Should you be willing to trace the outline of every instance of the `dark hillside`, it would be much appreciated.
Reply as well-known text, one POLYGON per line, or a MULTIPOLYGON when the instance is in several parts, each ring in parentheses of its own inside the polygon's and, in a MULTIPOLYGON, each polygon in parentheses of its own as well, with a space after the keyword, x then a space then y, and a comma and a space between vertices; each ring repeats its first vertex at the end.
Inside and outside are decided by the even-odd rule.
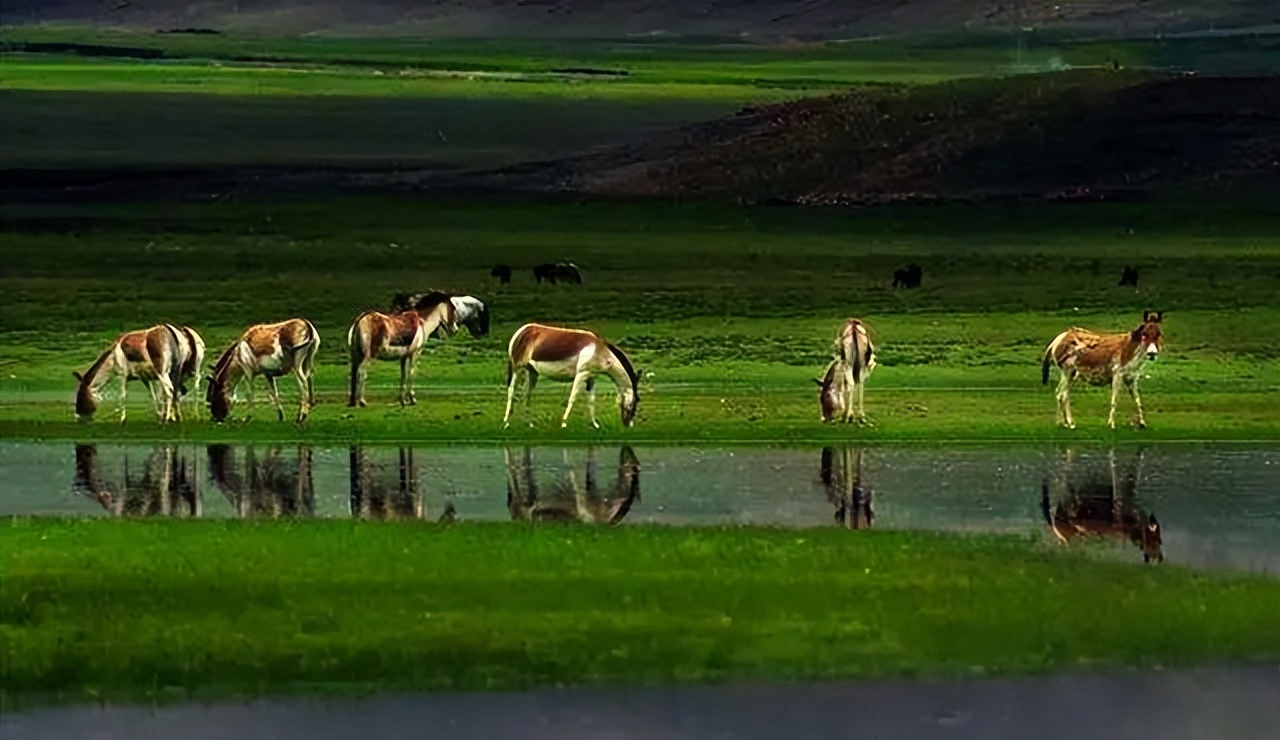
POLYGON ((1116 37, 1280 23, 1280 11, 1272 0, 549 0, 0 0, 0 21, 6 24, 79 23, 172 31, 238 30, 266 33, 359 32, 388 35, 415 34, 450 36, 592 37, 633 35, 788 36, 799 38, 835 38, 861 35, 946 30, 1012 29, 1020 27, 1063 28, 1116 37))
POLYGON ((907 88, 868 88, 842 95, 746 109, 733 117, 693 126, 631 146, 502 173, 487 179, 510 186, 568 190, 615 197, 700 197, 813 204, 882 202, 891 200, 1024 195, 1067 198, 1134 197, 1151 188, 1197 182, 1229 181, 1256 175, 1280 175, 1280 78, 1160 77, 1119 72, 1079 71, 907 88))

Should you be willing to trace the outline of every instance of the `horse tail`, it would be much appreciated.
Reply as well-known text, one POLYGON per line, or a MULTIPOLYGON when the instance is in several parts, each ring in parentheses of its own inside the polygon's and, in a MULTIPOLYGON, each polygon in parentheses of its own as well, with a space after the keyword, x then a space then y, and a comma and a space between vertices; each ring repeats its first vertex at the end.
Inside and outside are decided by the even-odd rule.
POLYGON ((1041 370, 1042 380, 1042 385, 1047 385, 1049 380, 1051 365, 1055 362, 1054 356, 1058 347, 1066 336, 1068 332, 1064 331, 1057 336, 1048 346, 1043 353, 1041 370))
POLYGON ((869 342, 865 327, 859 322, 854 321, 850 328, 851 336, 849 340, 849 346, 844 350, 845 359, 850 365, 853 378, 857 382, 861 382, 863 378, 863 372, 867 363, 867 357, 870 353, 869 342))
POLYGON ((182 387, 183 371, 194 352, 194 347, 190 347, 184 339, 183 333, 173 324, 165 323, 164 326, 171 339, 171 351, 168 360, 167 374, 170 380, 175 403, 182 387))
POLYGON ((358 400, 358 367, 365 357, 366 333, 363 328, 362 323, 368 312, 364 312, 358 315, 349 328, 347 336, 350 362, 349 405, 354 406, 358 400))
POLYGON ((310 338, 304 347, 300 365, 308 377, 314 372, 314 363, 321 341, 320 335, 318 330, 312 322, 306 319, 302 319, 307 328, 310 338))

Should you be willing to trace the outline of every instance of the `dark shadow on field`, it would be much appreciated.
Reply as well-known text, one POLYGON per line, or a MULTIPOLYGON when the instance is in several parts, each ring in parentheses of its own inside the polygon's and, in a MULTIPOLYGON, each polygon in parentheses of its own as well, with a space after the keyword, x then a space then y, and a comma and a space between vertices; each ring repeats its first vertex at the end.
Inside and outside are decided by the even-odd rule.
POLYGON ((507 473, 507 506, 513 521, 572 521, 615 525, 623 520, 634 503, 640 502, 640 479, 638 458, 631 447, 623 446, 619 452, 615 481, 605 490, 600 489, 595 447, 588 448, 586 465, 580 476, 578 469, 571 468, 553 477, 544 477, 540 484, 535 469, 533 448, 525 447, 519 453, 510 448, 504 449, 507 473))
POLYGON ((156 445, 144 459, 140 470, 136 463, 131 467, 127 450, 122 453, 123 473, 119 477, 109 473, 101 462, 96 444, 76 444, 75 449, 75 475, 73 486, 75 491, 97 501, 106 510, 116 516, 159 516, 196 517, 202 515, 202 500, 194 461, 175 444, 156 445))
POLYGON ((835 508, 834 519, 844 527, 852 530, 872 528, 875 514, 872 505, 873 492, 863 479, 864 455, 865 449, 861 447, 823 447, 821 455, 820 479, 828 499, 835 508))
POLYGON ((208 446, 210 478, 224 494, 238 517, 245 518, 267 518, 312 516, 315 512, 315 490, 313 474, 313 448, 299 444, 291 460, 283 446, 268 447, 262 453, 251 446, 242 448, 244 457, 243 464, 238 462, 236 448, 222 443, 208 446))
POLYGON ((1107 451, 1105 461, 1091 459, 1078 463, 1076 450, 1068 448, 1059 457, 1052 472, 1044 477, 1041 490, 1040 507, 1045 520, 1056 539, 1063 543, 1082 537, 1096 537, 1130 543, 1142 552, 1144 562, 1157 563, 1164 561, 1161 526, 1153 512, 1144 511, 1139 501, 1137 491, 1142 472, 1145 451, 1141 447, 1131 454, 1120 454, 1114 447, 1107 451))

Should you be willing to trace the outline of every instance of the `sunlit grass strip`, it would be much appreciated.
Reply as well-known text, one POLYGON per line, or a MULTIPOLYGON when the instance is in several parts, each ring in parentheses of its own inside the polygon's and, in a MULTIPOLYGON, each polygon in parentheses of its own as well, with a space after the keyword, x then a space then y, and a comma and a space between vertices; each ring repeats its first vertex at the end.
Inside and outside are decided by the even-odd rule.
POLYGON ((1024 673, 1088 664, 1164 666, 1223 660, 1271 660, 1280 657, 1280 582, 1266 577, 1209 575, 1174 567, 1154 568, 1096 562, 1014 537, 761 529, 590 528, 569 526, 379 524, 344 522, 106 522, 10 519, 0 523, 0 674, 6 703, 54 695, 67 700, 318 690, 322 687, 419 690, 517 688, 541 685, 1024 673))

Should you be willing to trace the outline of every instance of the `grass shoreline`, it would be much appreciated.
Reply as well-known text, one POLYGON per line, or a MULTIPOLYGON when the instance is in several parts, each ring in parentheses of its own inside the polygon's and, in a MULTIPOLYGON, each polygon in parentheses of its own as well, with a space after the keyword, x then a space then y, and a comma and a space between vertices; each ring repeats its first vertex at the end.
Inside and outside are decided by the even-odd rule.
POLYGON ((1081 552, 1051 549, 1030 537, 869 531, 702 528, 395 524, 359 522, 93 521, 39 518, 0 518, 0 646, 5 656, 0 695, 6 710, 53 702, 162 701, 287 693, 522 689, 537 686, 1012 675, 1081 668, 1184 666, 1227 661, 1273 661, 1280 657, 1280 580, 1266 576, 1101 562, 1081 552))

